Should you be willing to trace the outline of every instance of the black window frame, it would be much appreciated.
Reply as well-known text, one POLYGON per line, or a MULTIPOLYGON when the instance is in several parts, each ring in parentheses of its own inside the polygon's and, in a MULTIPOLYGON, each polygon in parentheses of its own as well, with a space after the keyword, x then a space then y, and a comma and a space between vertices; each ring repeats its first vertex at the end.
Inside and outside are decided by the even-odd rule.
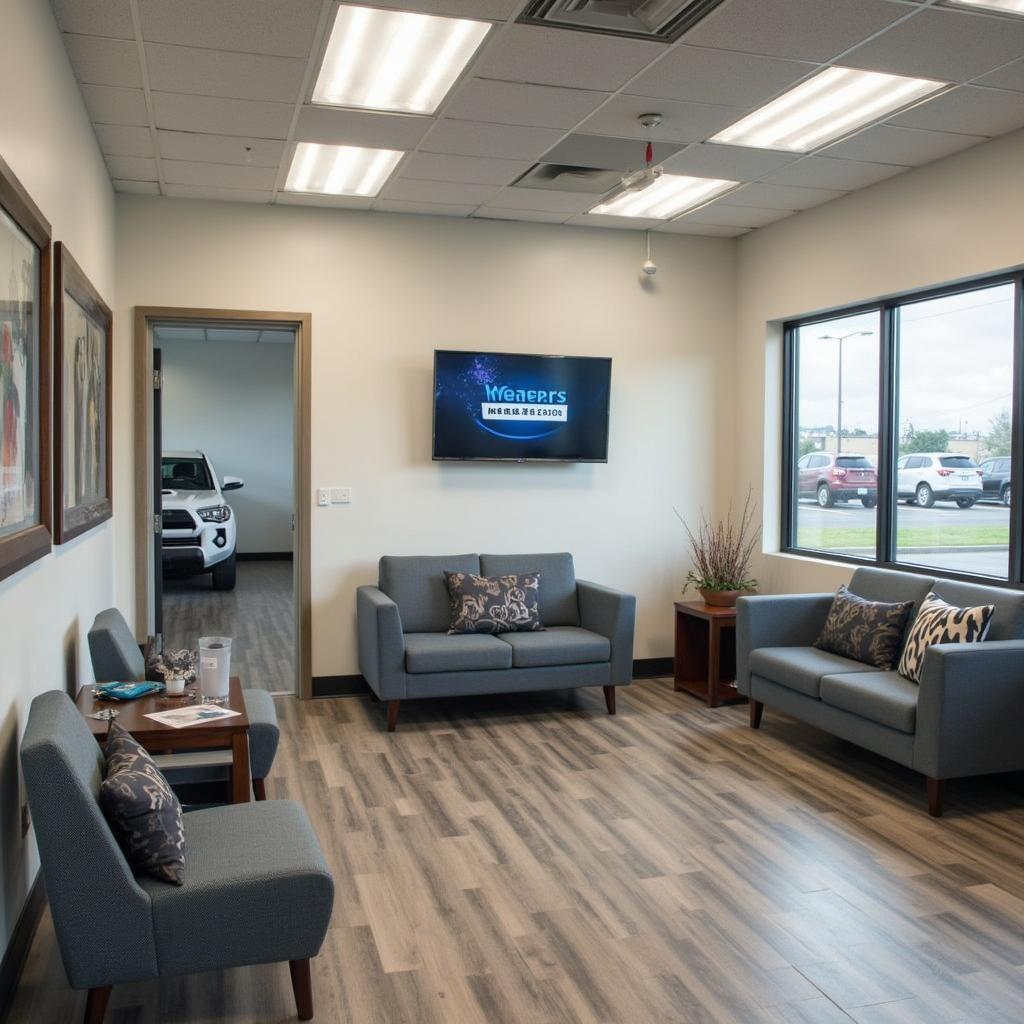
POLYGON ((898 380, 897 312, 902 305, 1008 284, 1014 285, 1013 314, 1013 378, 1011 392, 1011 452, 1009 464, 1009 479, 1024 480, 1024 268, 961 281, 954 284, 906 292, 880 299, 786 321, 783 325, 783 394, 782 519, 781 552, 859 566, 869 566, 994 586, 1024 589, 1024 508, 1019 497, 1021 487, 1011 488, 1008 571, 1006 579, 902 562, 896 559, 896 504, 893 491, 898 453, 898 380), (799 380, 798 332, 801 328, 876 311, 879 317, 879 350, 877 507, 876 549, 873 557, 848 555, 818 548, 800 547, 795 543, 797 522, 796 468, 799 457, 799 425, 798 420, 799 380))

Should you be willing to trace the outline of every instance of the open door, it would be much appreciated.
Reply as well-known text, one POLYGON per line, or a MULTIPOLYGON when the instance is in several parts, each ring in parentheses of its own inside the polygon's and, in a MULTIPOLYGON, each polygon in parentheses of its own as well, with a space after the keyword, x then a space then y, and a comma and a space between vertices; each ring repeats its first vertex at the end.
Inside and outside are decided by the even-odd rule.
POLYGON ((155 471, 152 476, 153 486, 153 570, 152 575, 154 590, 153 598, 154 618, 154 633, 160 635, 163 631, 163 572, 162 539, 162 412, 161 404, 162 388, 161 349, 153 348, 153 464, 155 471))

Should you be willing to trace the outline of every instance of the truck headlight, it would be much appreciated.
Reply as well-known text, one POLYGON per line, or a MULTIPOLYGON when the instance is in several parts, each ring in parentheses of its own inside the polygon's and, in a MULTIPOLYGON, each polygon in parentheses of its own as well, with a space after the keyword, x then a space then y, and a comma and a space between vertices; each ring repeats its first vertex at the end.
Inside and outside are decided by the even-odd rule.
POLYGON ((199 509, 197 513, 200 519, 205 522, 211 522, 222 523, 228 521, 231 516, 231 510, 229 506, 225 505, 221 505, 199 509))

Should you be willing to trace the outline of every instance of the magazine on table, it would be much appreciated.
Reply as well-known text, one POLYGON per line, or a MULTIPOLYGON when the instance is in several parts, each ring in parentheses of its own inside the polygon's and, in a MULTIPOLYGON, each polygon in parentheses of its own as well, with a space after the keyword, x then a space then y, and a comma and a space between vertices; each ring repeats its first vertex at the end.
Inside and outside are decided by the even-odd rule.
POLYGON ((208 704, 173 709, 165 711, 149 713, 145 716, 164 725, 179 729, 238 716, 240 712, 216 705, 208 704))

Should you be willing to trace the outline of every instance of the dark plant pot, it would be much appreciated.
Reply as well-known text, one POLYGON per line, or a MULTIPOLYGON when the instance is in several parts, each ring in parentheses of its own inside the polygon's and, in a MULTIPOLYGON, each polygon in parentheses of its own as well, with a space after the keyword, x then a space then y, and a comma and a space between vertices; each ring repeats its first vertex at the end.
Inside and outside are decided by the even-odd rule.
POLYGON ((718 607, 734 607, 739 596, 749 592, 744 590, 715 591, 703 588, 698 588, 701 595, 707 605, 718 607))

